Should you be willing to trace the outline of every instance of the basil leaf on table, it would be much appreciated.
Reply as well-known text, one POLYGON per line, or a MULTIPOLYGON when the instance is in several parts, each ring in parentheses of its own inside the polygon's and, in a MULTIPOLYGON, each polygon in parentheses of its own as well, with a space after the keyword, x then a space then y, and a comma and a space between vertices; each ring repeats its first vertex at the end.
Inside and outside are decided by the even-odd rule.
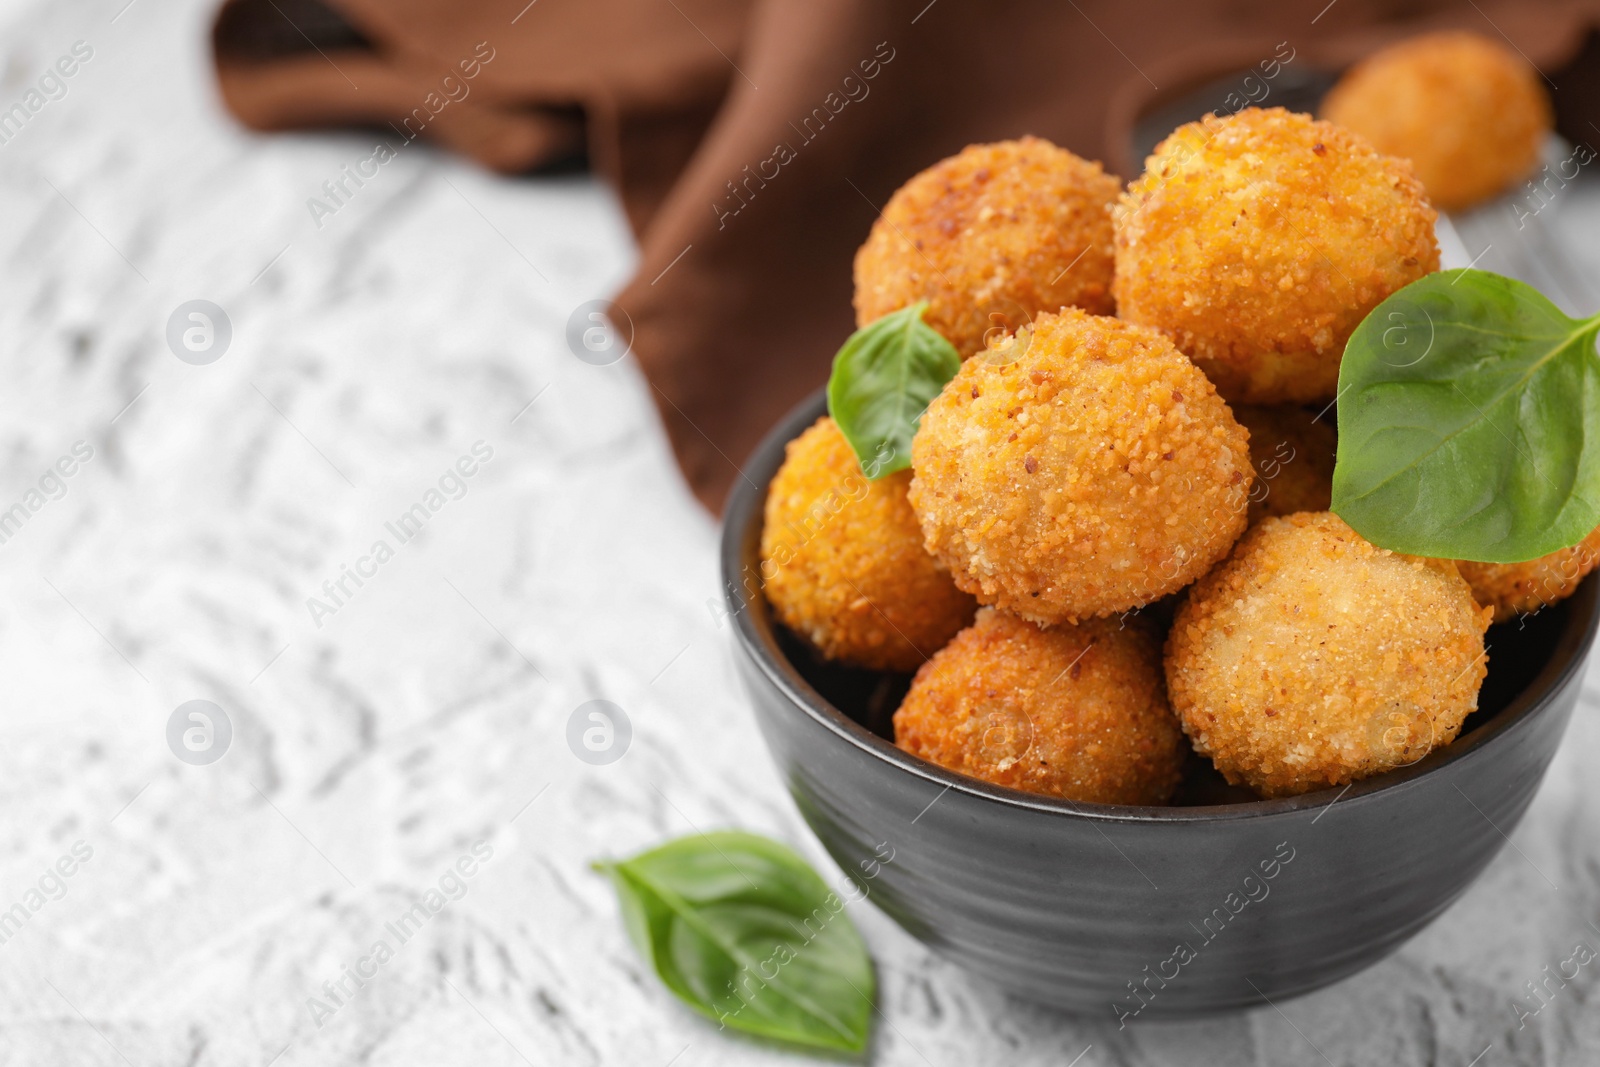
POLYGON ((843 909, 844 903, 800 857, 775 841, 744 832, 719 832, 682 838, 624 861, 595 864, 614 882, 631 939, 669 990, 695 1010, 727 1026, 767 1038, 837 1051, 858 1052, 866 1047, 876 982, 863 941, 843 909))
POLYGON ((1333 479, 1332 509, 1363 536, 1379 546, 1414 555, 1492 562, 1523 562, 1577 544, 1600 523, 1600 360, 1595 349, 1600 317, 1574 321, 1531 286, 1489 272, 1467 269, 1432 274, 1397 291, 1373 310, 1351 336, 1342 359, 1339 381, 1337 462, 1333 479))
POLYGON ((837 352, 827 390, 829 412, 852 448, 867 478, 874 480, 910 466, 910 444, 923 411, 958 370, 962 359, 952 344, 923 321, 922 314, 928 303, 921 302, 880 318, 856 331, 837 352))

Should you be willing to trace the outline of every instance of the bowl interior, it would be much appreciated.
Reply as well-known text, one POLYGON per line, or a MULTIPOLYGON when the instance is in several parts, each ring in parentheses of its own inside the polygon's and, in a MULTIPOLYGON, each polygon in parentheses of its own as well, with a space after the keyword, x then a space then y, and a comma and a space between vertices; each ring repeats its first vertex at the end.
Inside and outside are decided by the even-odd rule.
MULTIPOLYGON (((833 729, 841 741, 863 747, 888 763, 944 786, 1033 809, 1054 809, 1078 817, 1174 820, 1247 817, 1325 805, 1331 790, 1262 801, 1246 790, 1229 786, 1204 757, 1192 756, 1184 782, 1170 807, 1111 806, 1064 801, 992 785, 951 772, 893 746, 892 717, 910 684, 911 676, 858 669, 827 662, 771 617, 761 591, 759 541, 767 485, 783 460, 784 446, 826 410, 820 391, 780 423, 758 449, 731 496, 725 516, 722 563, 725 592, 742 646, 799 710, 833 729)), ((1572 597, 1537 613, 1492 626, 1485 637, 1490 659, 1477 710, 1466 720, 1458 739, 1414 764, 1344 786, 1351 797, 1382 790, 1474 753, 1535 709, 1545 695, 1582 666, 1600 620, 1600 589, 1591 575, 1572 597)))

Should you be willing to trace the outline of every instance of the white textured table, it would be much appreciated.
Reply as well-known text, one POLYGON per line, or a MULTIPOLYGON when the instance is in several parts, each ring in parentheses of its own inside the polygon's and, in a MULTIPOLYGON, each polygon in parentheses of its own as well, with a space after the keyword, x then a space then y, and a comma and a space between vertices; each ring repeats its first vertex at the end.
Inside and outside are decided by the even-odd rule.
MULTIPOLYGON (((707 601, 717 595, 713 525, 680 487, 636 367, 582 364, 562 338, 569 312, 623 280, 633 255, 617 205, 589 179, 502 181, 411 146, 318 228, 305 201, 373 149, 363 135, 255 138, 220 114, 204 54, 210 0, 5 0, 0 107, 9 107, 81 39, 94 53, 0 150, 0 353, 0 506, 39 504, 0 546, 0 913, 0 1064, 633 1064, 687 1067, 794 1059, 717 1034, 661 990, 626 941, 609 887, 586 864, 699 828, 742 826, 790 840, 828 871, 765 757, 707 601), (626 709, 635 737, 621 762, 594 768, 574 758, 564 740, 570 712, 600 696, 626 709), (168 315, 192 298, 216 302, 232 321, 231 346, 209 366, 179 361, 165 342, 168 315), (233 738, 220 762, 191 766, 173 757, 165 731, 175 707, 199 698, 225 710, 233 738), (405 541, 388 529, 479 442, 493 454, 405 541), (422 923, 402 918, 441 877, 455 898, 422 923), (59 482, 45 473, 80 440, 94 454, 59 482), (373 977, 338 1001, 326 989, 358 965, 373 977), (380 967, 367 953, 383 936, 398 948, 380 967), (367 575, 332 598, 345 564, 367 575)), ((1581 940, 1600 947, 1600 800, 1588 786, 1600 726, 1589 701, 1514 844, 1460 903, 1389 961, 1320 995, 1200 1025, 1134 1026, 1064 1018, 1010 1000, 932 956, 866 903, 852 907, 883 979, 874 1061, 883 1064, 1310 1064, 1442 1065, 1595 1062, 1600 1046, 1593 966, 1520 1031, 1511 999, 1581 940)), ((1549 210, 1584 215, 1591 245, 1600 228, 1579 190, 1549 210)))

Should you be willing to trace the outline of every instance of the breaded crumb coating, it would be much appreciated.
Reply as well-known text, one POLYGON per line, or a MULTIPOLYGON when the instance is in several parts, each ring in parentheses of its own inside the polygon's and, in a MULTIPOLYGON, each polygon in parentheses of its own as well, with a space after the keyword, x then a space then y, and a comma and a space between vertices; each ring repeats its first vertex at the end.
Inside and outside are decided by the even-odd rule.
POLYGON ((1257 474, 1250 495, 1248 522, 1252 525, 1268 516, 1281 516, 1303 511, 1324 511, 1330 507, 1338 435, 1325 419, 1319 419, 1314 411, 1295 406, 1267 407, 1235 404, 1230 406, 1235 419, 1250 432, 1250 454, 1257 474))
POLYGON ((1379 151, 1410 160, 1434 205, 1451 212, 1467 209, 1502 192, 1533 171, 1555 118, 1540 76, 1528 61, 1497 40, 1474 33, 1452 31, 1416 36, 1379 51, 1348 71, 1323 100, 1322 116, 1367 138, 1379 151))
POLYGON ((1167 703, 1161 676, 1159 641, 1148 627, 1103 620, 1044 629, 994 609, 982 609, 975 621, 920 670, 894 719, 897 746, 952 770, 996 784, 1078 801, 1114 804, 1163 805, 1176 787, 1187 748, 1167 703))
POLYGON ((948 566, 957 584, 985 602, 1040 623, 1073 622, 1143 606, 1192 582, 1223 557, 1244 529, 1252 473, 1246 435, 1204 375, 1156 331, 1075 310, 1040 315, 1035 326, 964 365, 928 408, 912 444, 912 500, 930 551, 948 566))
POLYGON ((1229 117, 1186 124, 1163 141, 1123 196, 1117 211, 1115 292, 1120 318, 1160 329, 1197 362, 1231 403, 1312 403, 1334 399, 1344 343, 1370 310, 1396 290, 1439 268, 1435 215, 1408 163, 1376 152, 1364 139, 1339 126, 1282 110, 1249 108, 1229 117))
POLYGON ((1527 562, 1504 564, 1458 561, 1458 568, 1471 587, 1478 604, 1494 608, 1496 621, 1504 621, 1520 614, 1530 613, 1569 597, 1600 561, 1600 527, 1576 545, 1527 562))
POLYGON ((1018 140, 972 146, 914 176, 893 195, 854 259, 855 305, 858 326, 922 300, 930 302, 923 318, 966 358, 1033 319, 1038 313, 1075 305, 1100 314, 1112 313, 1112 211, 1121 183, 1095 164, 1033 136, 1018 140))
POLYGON ((1227 779, 1271 798, 1327 788, 1415 762, 1432 750, 1455 739, 1465 718, 1476 709, 1479 687, 1487 672, 1484 636, 1492 613, 1477 606, 1453 562, 1402 556, 1366 542, 1335 515, 1324 512, 1265 519, 1241 540, 1229 560, 1195 585, 1177 615, 1166 645, 1166 674, 1172 704, 1196 750, 1210 758, 1227 779))
POLYGON ((788 445, 785 463, 774 477, 767 498, 761 548, 761 571, 766 598, 778 620, 811 642, 827 658, 873 669, 913 671, 971 620, 975 607, 971 597, 957 589, 947 571, 924 550, 918 524, 906 497, 911 472, 902 471, 868 482, 852 449, 832 419, 824 416, 788 445))

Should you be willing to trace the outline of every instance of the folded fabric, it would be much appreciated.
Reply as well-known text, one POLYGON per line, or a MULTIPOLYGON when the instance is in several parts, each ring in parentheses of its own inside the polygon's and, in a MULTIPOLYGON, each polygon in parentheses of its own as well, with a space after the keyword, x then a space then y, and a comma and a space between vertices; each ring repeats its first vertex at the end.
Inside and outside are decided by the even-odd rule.
POLYGON ((1328 76, 1390 40, 1437 28, 1464 28, 1504 39, 1541 69, 1567 136, 1600 145, 1600 1, 1334 0, 1325 6, 1246 0, 1131 3, 1106 0, 439 0, 227 0, 212 37, 222 97, 239 120, 262 131, 352 125, 390 126, 402 138, 427 137, 505 174, 537 170, 582 155, 616 187, 642 247, 639 272, 616 298, 686 477, 700 500, 716 510, 749 450, 786 409, 825 381, 833 353, 853 328, 850 260, 889 194, 913 173, 971 143, 1036 134, 1131 178, 1149 145, 1139 121, 1185 122, 1244 90, 1228 77, 1291 53, 1284 77, 1248 91, 1254 103, 1300 107, 1328 76))

